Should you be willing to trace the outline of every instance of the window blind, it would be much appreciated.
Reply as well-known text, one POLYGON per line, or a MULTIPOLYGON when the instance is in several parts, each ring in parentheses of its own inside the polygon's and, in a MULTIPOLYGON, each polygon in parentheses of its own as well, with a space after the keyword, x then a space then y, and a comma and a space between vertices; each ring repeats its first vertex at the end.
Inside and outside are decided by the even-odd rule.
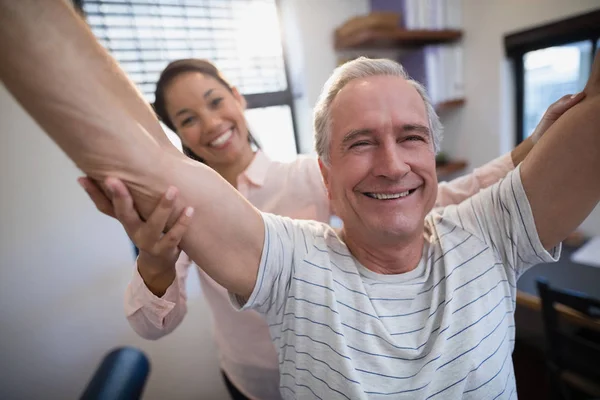
POLYGON ((137 85, 149 102, 153 102, 155 85, 161 71, 171 61, 184 58, 204 58, 213 62, 238 89, 250 99, 260 97, 259 106, 289 103, 290 99, 275 0, 79 0, 78 5, 83 12, 92 31, 100 42, 116 59, 127 74, 137 85), (254 94, 272 94, 272 100, 265 101, 264 96, 251 96, 254 94))

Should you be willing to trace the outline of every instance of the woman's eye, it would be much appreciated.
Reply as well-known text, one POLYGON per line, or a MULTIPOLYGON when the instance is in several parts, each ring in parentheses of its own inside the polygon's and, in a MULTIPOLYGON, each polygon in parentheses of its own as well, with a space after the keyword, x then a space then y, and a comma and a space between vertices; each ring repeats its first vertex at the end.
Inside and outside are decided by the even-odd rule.
POLYGON ((194 121, 194 117, 188 117, 181 122, 181 126, 185 127, 193 123, 194 121))
POLYGON ((222 99, 223 98, 216 98, 211 102, 211 106, 216 107, 221 103, 222 99))

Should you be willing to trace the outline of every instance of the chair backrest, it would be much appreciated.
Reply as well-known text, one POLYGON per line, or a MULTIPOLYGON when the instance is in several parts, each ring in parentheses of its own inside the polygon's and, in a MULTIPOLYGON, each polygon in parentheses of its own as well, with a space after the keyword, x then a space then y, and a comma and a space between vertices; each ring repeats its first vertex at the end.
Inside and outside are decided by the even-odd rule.
POLYGON ((581 329, 573 323, 573 315, 579 313, 581 319, 587 319, 588 323, 581 325, 592 326, 600 321, 600 300, 592 298, 582 293, 555 288, 551 288, 545 279, 537 279, 537 286, 542 302, 542 313, 546 338, 547 356, 552 367, 559 371, 569 371, 596 381, 600 379, 600 331, 596 332, 581 329), (563 305, 577 312, 568 314, 570 323, 565 323, 566 318, 560 318, 557 308, 563 305))
POLYGON ((138 349, 130 347, 124 347, 115 349, 106 355, 82 394, 80 400, 135 400, 141 397, 146 381, 150 371, 150 363, 147 357, 138 349))

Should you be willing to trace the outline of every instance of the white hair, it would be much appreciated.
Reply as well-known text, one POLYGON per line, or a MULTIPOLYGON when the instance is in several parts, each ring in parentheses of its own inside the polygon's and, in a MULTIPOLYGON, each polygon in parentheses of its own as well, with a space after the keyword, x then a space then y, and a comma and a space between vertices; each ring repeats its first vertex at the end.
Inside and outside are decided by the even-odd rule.
POLYGON ((404 79, 417 90, 425 104, 429 127, 435 154, 439 151, 442 138, 443 128, 434 107, 431 102, 423 85, 411 79, 402 66, 397 62, 387 59, 370 59, 363 56, 337 67, 325 84, 315 107, 314 112, 315 145, 318 156, 325 164, 329 164, 330 140, 330 122, 331 106, 335 98, 342 88, 355 79, 366 78, 376 76, 396 76, 404 79))

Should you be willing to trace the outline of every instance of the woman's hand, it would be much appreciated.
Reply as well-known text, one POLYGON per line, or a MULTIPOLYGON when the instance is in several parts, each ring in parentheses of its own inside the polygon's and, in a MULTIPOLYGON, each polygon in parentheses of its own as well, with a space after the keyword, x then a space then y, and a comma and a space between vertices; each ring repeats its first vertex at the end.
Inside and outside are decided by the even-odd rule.
POLYGON ((131 196, 126 186, 121 180, 114 178, 107 178, 104 182, 107 194, 93 181, 86 177, 77 180, 95 204, 99 211, 118 220, 123 226, 129 237, 140 251, 138 259, 138 270, 147 287, 157 296, 162 296, 176 277, 175 264, 181 252, 179 244, 189 225, 194 210, 190 207, 185 208, 179 216, 175 224, 165 232, 167 222, 174 209, 174 203, 178 193, 176 187, 169 187, 147 220, 143 221, 136 210, 131 196))
POLYGON ((565 95, 549 106, 539 123, 531 135, 532 142, 535 144, 556 120, 572 107, 581 101, 586 95, 583 91, 573 95, 565 95))

